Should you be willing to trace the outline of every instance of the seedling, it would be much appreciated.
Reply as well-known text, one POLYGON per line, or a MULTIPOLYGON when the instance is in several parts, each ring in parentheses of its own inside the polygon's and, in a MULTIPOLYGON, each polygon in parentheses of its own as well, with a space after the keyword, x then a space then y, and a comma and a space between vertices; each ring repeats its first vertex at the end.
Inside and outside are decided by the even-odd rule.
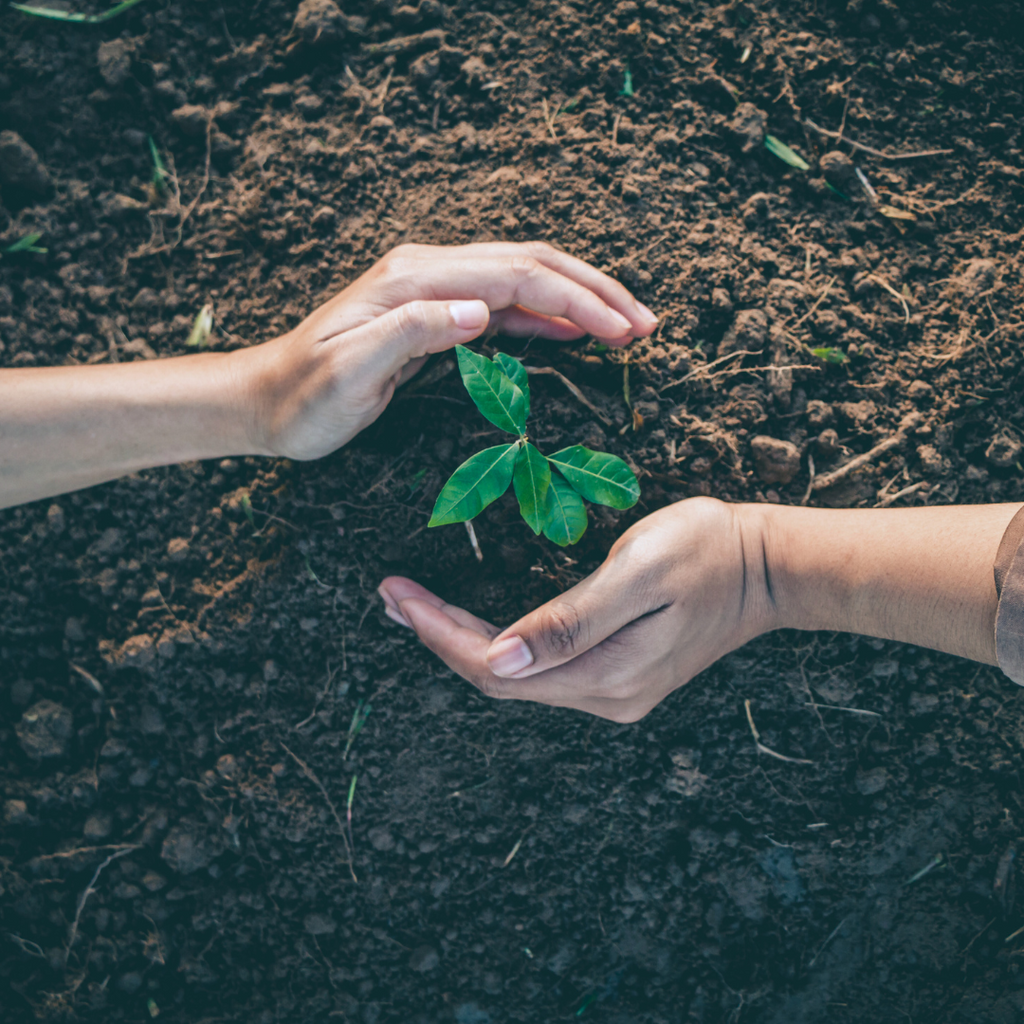
POLYGON ((624 68, 624 83, 619 95, 628 98, 634 96, 633 80, 630 67, 627 61, 624 68))
POLYGON ((810 168, 806 161, 792 149, 774 136, 765 134, 764 143, 766 148, 774 155, 789 165, 803 171, 808 171, 810 168))
POLYGON ((152 136, 148 136, 148 143, 154 169, 152 179, 151 179, 153 187, 158 194, 164 191, 167 187, 167 183, 170 177, 170 173, 160 154, 155 142, 152 136))
POLYGON ((811 353, 817 358, 829 364, 836 365, 841 365, 847 361, 847 357, 840 349, 833 347, 823 347, 811 349, 811 353))
POLYGON ((458 345, 456 349, 462 381, 481 414, 499 429, 519 436, 515 442, 494 446, 472 456, 456 470, 438 495, 428 527, 469 521, 513 486, 522 516, 532 530, 562 547, 578 542, 587 528, 587 513, 582 499, 620 509, 630 508, 640 499, 639 483, 627 464, 620 458, 575 444, 546 457, 526 437, 526 423, 531 409, 527 370, 515 357, 499 352, 493 360, 458 345))
POLYGON ((193 347, 204 348, 208 346, 213 324, 213 310, 212 305, 206 304, 200 310, 194 319, 192 328, 186 343, 186 347, 193 347))
POLYGON ((47 253, 49 250, 36 244, 42 237, 42 233, 38 232, 33 232, 27 234, 9 246, 3 249, 2 252, 9 255, 20 253, 47 253))
POLYGON ((53 20, 86 24, 95 24, 104 22, 113 18, 142 2, 142 0, 125 0, 102 13, 92 15, 66 11, 59 9, 40 7, 17 3, 10 5, 15 9, 23 13, 37 17, 53 20))

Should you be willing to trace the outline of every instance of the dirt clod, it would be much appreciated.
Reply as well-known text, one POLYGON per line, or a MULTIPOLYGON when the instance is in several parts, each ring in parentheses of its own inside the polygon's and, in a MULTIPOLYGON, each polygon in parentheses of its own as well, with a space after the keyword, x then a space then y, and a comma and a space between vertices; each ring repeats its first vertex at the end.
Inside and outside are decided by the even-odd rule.
POLYGON ((25 192, 37 197, 45 197, 52 191, 53 183, 49 173, 34 149, 16 132, 10 130, 0 131, 0 186, 7 190, 25 192))
POLYGON ((763 435, 758 435, 751 440, 751 454, 757 474, 764 483, 773 484, 788 484, 796 475, 800 468, 800 451, 793 443, 763 435))
POLYGON ((19 743, 26 754, 31 758, 37 759, 63 757, 67 752, 69 742, 73 732, 73 715, 67 708, 51 700, 45 699, 38 702, 25 711, 16 728, 19 743))

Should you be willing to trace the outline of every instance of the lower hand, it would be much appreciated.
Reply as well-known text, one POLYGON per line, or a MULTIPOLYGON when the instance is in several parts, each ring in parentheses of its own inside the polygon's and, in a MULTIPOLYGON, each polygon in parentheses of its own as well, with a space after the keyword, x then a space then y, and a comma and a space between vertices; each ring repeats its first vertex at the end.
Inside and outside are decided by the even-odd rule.
POLYGON ((622 723, 640 719, 669 694, 725 654, 775 625, 769 588, 766 584, 760 517, 756 506, 728 505, 710 498, 694 498, 669 506, 641 520, 616 542, 602 566, 578 585, 502 630, 458 607, 449 605, 411 580, 390 576, 379 587, 390 618, 408 627, 453 670, 491 697, 530 700, 552 705, 571 707, 622 723))
POLYGON ((365 274, 279 339, 237 354, 246 361, 242 375, 249 393, 250 433, 256 452, 307 460, 330 453, 378 418, 397 388, 420 368, 428 355, 471 341, 491 325, 507 334, 572 340, 589 333, 615 346, 653 331, 657 319, 619 284, 589 265, 540 242, 522 244, 487 243, 455 247, 404 245, 392 251, 365 274))

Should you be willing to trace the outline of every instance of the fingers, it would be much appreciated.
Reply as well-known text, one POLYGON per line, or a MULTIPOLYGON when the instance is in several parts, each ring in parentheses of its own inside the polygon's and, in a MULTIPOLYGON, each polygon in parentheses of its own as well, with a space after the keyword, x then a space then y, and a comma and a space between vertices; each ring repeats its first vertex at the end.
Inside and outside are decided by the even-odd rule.
POLYGON ((659 648, 657 627, 643 619, 567 664, 525 679, 507 680, 490 672, 486 657, 489 638, 454 617, 463 610, 443 605, 431 594, 427 600, 411 595, 401 598, 399 615, 447 666, 492 698, 528 700, 555 706, 573 707, 614 721, 627 722, 640 718, 672 687, 665 685, 666 660, 652 653, 659 648))
POLYGON ((638 575, 628 566, 624 576, 621 564, 608 562, 594 574, 570 590, 530 613, 500 633, 488 649, 487 660, 492 673, 502 678, 523 679, 572 661, 657 605, 643 579, 643 572, 638 575))
POLYGON ((455 621, 458 625, 476 632, 490 640, 501 632, 497 627, 456 606, 448 604, 416 582, 403 577, 388 577, 379 585, 378 592, 385 603, 386 609, 394 620, 412 628, 410 623, 395 617, 391 612, 396 612, 401 616, 399 605, 405 600, 414 599, 422 601, 443 612, 455 621))
MULTIPOLYGON (((492 312, 490 326, 503 334, 514 337, 538 337, 559 341, 572 341, 584 336, 585 332, 570 321, 552 316, 543 316, 519 306, 513 306, 503 310, 492 312)), ((626 337, 620 341, 623 345, 631 339, 626 337)))
POLYGON ((367 360, 376 376, 385 379, 404 372, 408 364, 432 353, 439 352, 459 344, 465 344, 479 336, 487 326, 490 314, 486 305, 479 300, 433 301, 416 300, 400 306, 349 332, 344 335, 346 348, 365 351, 367 360))
POLYGON ((400 247, 387 257, 383 285, 401 295, 417 292, 438 300, 471 296, 484 300, 492 311, 518 304, 542 315, 566 318, 583 331, 604 339, 617 339, 627 335, 647 335, 656 327, 656 318, 638 305, 624 288, 580 261, 574 261, 548 247, 505 246, 500 244, 460 247, 451 250, 421 246, 400 247), (575 279, 582 275, 601 293, 575 279), (557 262, 565 272, 554 269, 544 261, 557 262), (539 252, 543 260, 530 253, 539 252))

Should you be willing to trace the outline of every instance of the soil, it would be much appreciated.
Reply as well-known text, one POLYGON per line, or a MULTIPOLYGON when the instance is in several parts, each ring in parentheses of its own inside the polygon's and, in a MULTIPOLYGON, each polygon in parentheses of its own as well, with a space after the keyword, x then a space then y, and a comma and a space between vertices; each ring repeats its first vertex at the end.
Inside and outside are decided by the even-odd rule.
POLYGON ((564 373, 601 413, 595 416, 553 376, 534 376, 534 430, 543 448, 584 441, 633 461, 644 496, 628 514, 595 509, 584 542, 565 552, 530 534, 507 498, 479 517, 480 565, 461 527, 424 529, 438 486, 485 434, 447 358, 438 359, 355 444, 315 464, 236 459, 162 469, 0 514, 0 1016, 4 1021, 509 1022, 1014 1022, 1024 1014, 1024 904, 1014 899, 1013 860, 1023 841, 1024 694, 994 670, 910 647, 846 635, 773 634, 728 657, 633 726, 536 706, 487 702, 384 617, 374 589, 385 574, 406 573, 495 622, 506 622, 589 573, 628 523, 689 494, 799 504, 817 476, 896 436, 865 468, 809 495, 812 505, 1021 501, 1022 54, 1016 3, 775 2, 395 2, 296 2, 145 2, 100 26, 53 24, 0 8, 0 131, 1 244, 38 232, 47 251, 0 258, 0 364, 27 367, 180 354, 199 307, 213 305, 216 349, 271 339, 398 243, 543 238, 614 273, 663 317, 658 334, 622 353, 491 339, 489 344, 564 373), (792 168, 764 147, 765 132, 797 150, 811 169, 792 168), (821 135, 807 121, 886 154, 952 152, 888 160, 821 135), (858 166, 884 204, 916 218, 886 217, 864 196, 858 166), (168 171, 155 179, 150 136, 168 171))

